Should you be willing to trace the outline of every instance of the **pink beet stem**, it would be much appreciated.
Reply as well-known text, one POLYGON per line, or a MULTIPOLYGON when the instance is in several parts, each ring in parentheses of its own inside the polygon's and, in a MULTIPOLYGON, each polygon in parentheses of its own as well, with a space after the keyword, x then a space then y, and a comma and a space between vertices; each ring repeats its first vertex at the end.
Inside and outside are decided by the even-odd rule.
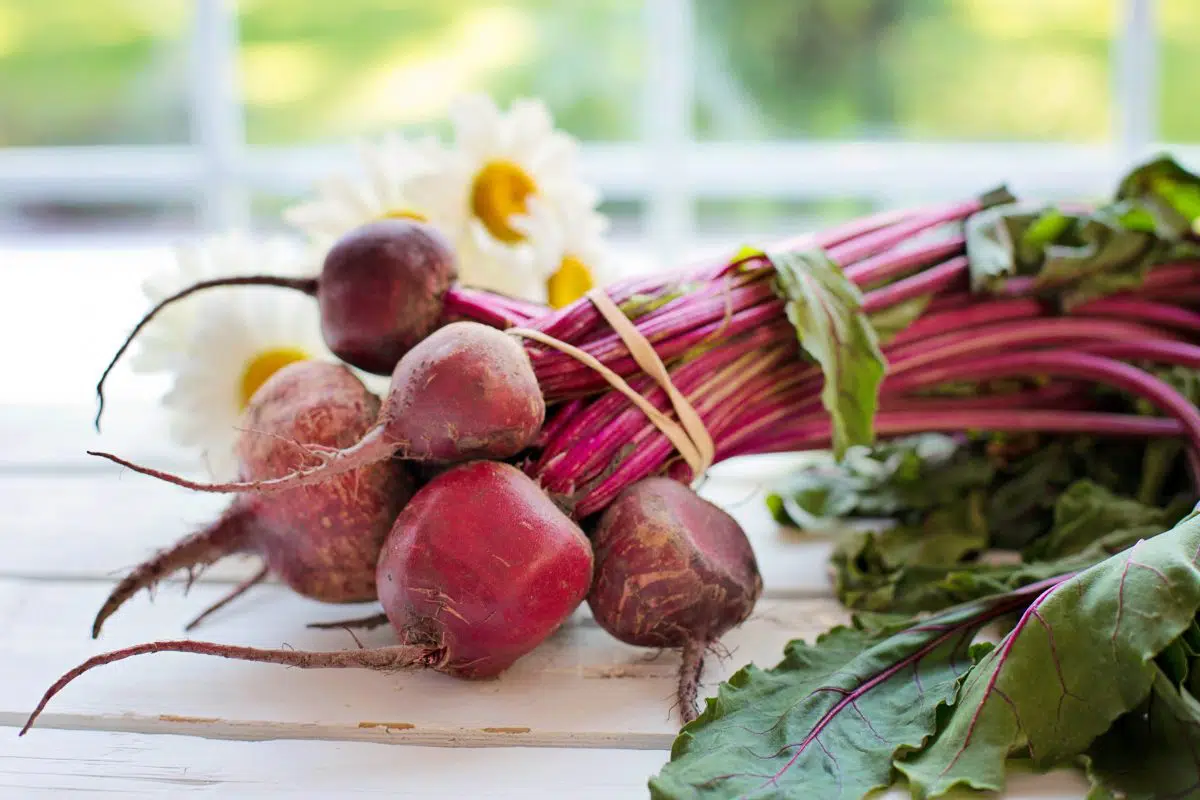
MULTIPOLYGON (((969 411, 901 411, 880 413, 876 419, 876 434, 882 438, 929 432, 957 433, 966 430, 1005 432, 1036 432, 1144 438, 1177 437, 1184 433, 1184 427, 1176 419, 1093 412, 1017 410, 973 410, 969 411)), ((729 453, 727 457, 752 453, 799 451, 826 448, 832 442, 828 419, 812 418, 777 426, 770 436, 729 453)))
POLYGON ((1074 314, 1104 317, 1114 317, 1132 321, 1139 321, 1164 327, 1185 330, 1192 333, 1200 332, 1200 313, 1191 311, 1171 305, 1133 298, 1113 296, 1089 302, 1071 309, 1074 314))
POLYGON ((944 241, 934 241, 901 253, 889 251, 857 263, 845 270, 846 276, 860 286, 866 286, 898 278, 917 268, 921 268, 940 263, 963 252, 965 240, 960 236, 956 236, 944 241))
POLYGON ((922 272, 870 292, 865 295, 862 308, 863 312, 869 314, 891 307, 923 295, 934 294, 959 286, 966 286, 968 264, 966 256, 959 256, 922 272))

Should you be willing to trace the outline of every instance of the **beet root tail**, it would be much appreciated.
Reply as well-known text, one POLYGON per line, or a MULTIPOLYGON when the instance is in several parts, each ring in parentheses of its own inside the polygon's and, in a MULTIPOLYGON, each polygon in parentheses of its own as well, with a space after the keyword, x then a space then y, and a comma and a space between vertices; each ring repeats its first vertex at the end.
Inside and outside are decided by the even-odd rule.
POLYGON ((680 716, 684 724, 691 723, 697 716, 697 701, 699 684, 704 664, 704 656, 708 646, 707 642, 696 640, 688 642, 682 649, 677 696, 680 716))
POLYGON ((389 623, 389 618, 383 612, 363 617, 320 623, 311 623, 306 626, 311 629, 326 630, 335 629, 358 630, 371 630, 389 623))
POLYGON ((386 671, 418 667, 435 667, 444 653, 438 648, 404 645, 345 651, 302 651, 286 649, 263 649, 190 640, 169 640, 146 643, 94 656, 63 675, 48 689, 19 733, 21 737, 29 730, 51 699, 70 683, 91 669, 138 655, 163 652, 191 653, 252 662, 277 664, 307 669, 334 668, 357 668, 386 671))
POLYGON ((241 582, 225 595, 205 609, 188 623, 184 628, 185 632, 190 632, 207 618, 244 594, 249 590, 266 579, 269 573, 269 567, 263 566, 255 574, 241 582))
POLYGON ((220 278, 197 282, 163 299, 148 311, 128 335, 103 372, 96 386, 98 406, 94 423, 96 430, 100 431, 100 421, 104 407, 104 385, 108 376, 121 357, 144 327, 159 313, 165 308, 197 292, 221 286, 270 286, 298 290, 315 297, 318 287, 317 278, 292 278, 280 276, 258 275, 220 278))
POLYGON ((265 493, 289 490, 323 483, 339 475, 391 457, 396 453, 399 446, 385 441, 383 426, 374 427, 356 444, 346 449, 329 452, 315 448, 308 452, 322 459, 322 463, 316 466, 298 470, 276 478, 254 481, 207 483, 194 481, 169 473, 136 464, 113 454, 97 451, 87 451, 88 455, 106 459, 135 471, 191 490, 214 493, 265 493))
POLYGON ((105 601, 93 622, 92 637, 97 638, 104 623, 126 601, 143 588, 149 589, 168 576, 181 570, 207 566, 240 550, 249 538, 248 526, 252 517, 251 512, 235 504, 211 525, 186 537, 135 568, 119 582, 105 601))

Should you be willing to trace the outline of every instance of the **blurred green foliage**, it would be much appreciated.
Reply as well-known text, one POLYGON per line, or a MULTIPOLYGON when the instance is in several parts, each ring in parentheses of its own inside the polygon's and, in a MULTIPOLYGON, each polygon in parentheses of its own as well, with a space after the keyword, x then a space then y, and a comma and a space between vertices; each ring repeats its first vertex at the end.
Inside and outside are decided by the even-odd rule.
MULTIPOLYGON (((695 0, 698 33, 696 130, 703 139, 886 137, 929 139, 1104 141, 1112 131, 1112 39, 1120 23, 1113 0, 695 0)), ((527 94, 545 98, 562 126, 585 140, 637 139, 643 114, 641 90, 649 75, 641 0, 240 0, 241 68, 249 140, 262 144, 329 140, 394 127, 437 128, 453 95, 480 88, 504 101, 527 94)), ((191 0, 0 0, 0 145, 186 141, 191 0)), ((1193 84, 1200 69, 1200 1, 1159 0, 1161 136, 1170 141, 1200 141, 1200 93, 1193 84)))

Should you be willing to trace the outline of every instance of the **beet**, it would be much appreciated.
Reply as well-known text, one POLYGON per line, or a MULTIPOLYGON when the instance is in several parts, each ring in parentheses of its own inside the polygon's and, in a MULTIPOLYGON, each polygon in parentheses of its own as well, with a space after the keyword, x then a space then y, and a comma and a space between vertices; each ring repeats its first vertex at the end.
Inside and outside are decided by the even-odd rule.
MULTIPOLYGON (((242 493, 217 520, 137 567, 119 583, 96 616, 92 636, 97 636, 105 620, 133 594, 182 569, 192 572, 234 553, 254 553, 264 560, 266 569, 235 589, 219 606, 271 573, 302 596, 333 603, 365 602, 376 598, 375 569, 380 549, 394 520, 413 491, 406 467, 400 462, 379 461, 322 484, 277 495, 242 493)), ((321 462, 314 450, 344 447, 360 438, 378 416, 379 401, 346 366, 324 362, 302 361, 285 366, 270 377, 253 396, 241 422, 244 431, 235 443, 240 475, 247 479, 268 479, 321 462)))
POLYGON ((529 477, 508 464, 479 461, 458 465, 441 474, 417 491, 395 521, 376 566, 379 598, 401 644, 386 647, 328 652, 259 649, 188 640, 152 642, 96 656, 63 675, 45 694, 22 730, 24 735, 53 696, 76 677, 97 666, 141 654, 159 652, 185 652, 308 668, 360 668, 381 670, 428 668, 463 679, 494 678, 550 636, 581 604, 592 581, 593 555, 586 536, 529 477))
POLYGON ((681 714, 687 722, 695 716, 695 700, 705 650, 730 629, 747 619, 763 589, 752 545, 735 519, 679 482, 665 477, 650 477, 629 486, 620 493, 602 515, 592 535, 596 563, 594 582, 587 601, 598 624, 621 641, 637 646, 683 649, 679 693, 681 714))
POLYGON ((199 483, 133 464, 112 454, 88 451, 140 472, 199 491, 267 493, 320 484, 346 472, 395 456, 420 462, 451 463, 480 459, 502 459, 514 456, 533 443, 545 419, 546 407, 528 354, 515 338, 488 326, 473 322, 455 322, 438 329, 407 353, 397 365, 378 421, 354 445, 312 454, 320 459, 320 464, 275 477, 223 483, 199 483))
POLYGON ((447 241, 434 227, 414 220, 389 218, 366 224, 345 234, 327 253, 315 295, 320 305, 323 337, 333 353, 349 364, 379 375, 389 375, 406 352, 436 329, 442 310, 442 297, 457 277, 455 257, 447 241))
POLYGON ((456 258, 447 240, 431 225, 411 219, 387 218, 362 225, 344 234, 326 254, 320 276, 312 278, 291 278, 267 275, 220 278, 198 282, 166 298, 153 307, 133 329, 102 374, 96 388, 99 404, 96 420, 97 429, 104 407, 104 381, 139 332, 164 308, 199 291, 224 286, 267 286, 292 289, 314 296, 319 304, 323 337, 332 352, 342 360, 365 371, 388 376, 404 354, 438 327, 445 293, 458 277, 456 258))

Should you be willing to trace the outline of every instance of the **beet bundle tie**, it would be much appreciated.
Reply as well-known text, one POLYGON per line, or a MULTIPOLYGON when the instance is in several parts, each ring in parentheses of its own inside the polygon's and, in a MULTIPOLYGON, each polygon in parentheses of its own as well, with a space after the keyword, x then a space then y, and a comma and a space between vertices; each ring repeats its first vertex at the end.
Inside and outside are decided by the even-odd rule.
POLYGON ((592 289, 585 295, 610 324, 627 347, 629 354, 666 393, 679 419, 678 423, 660 411, 630 386, 628 382, 586 352, 540 331, 515 326, 506 330, 511 335, 528 338, 567 354, 599 373, 610 385, 634 403, 671 442, 687 463, 693 475, 693 482, 699 481, 713 463, 715 452, 713 440, 696 409, 675 385, 657 352, 647 339, 629 320, 609 296, 599 289, 592 289))

